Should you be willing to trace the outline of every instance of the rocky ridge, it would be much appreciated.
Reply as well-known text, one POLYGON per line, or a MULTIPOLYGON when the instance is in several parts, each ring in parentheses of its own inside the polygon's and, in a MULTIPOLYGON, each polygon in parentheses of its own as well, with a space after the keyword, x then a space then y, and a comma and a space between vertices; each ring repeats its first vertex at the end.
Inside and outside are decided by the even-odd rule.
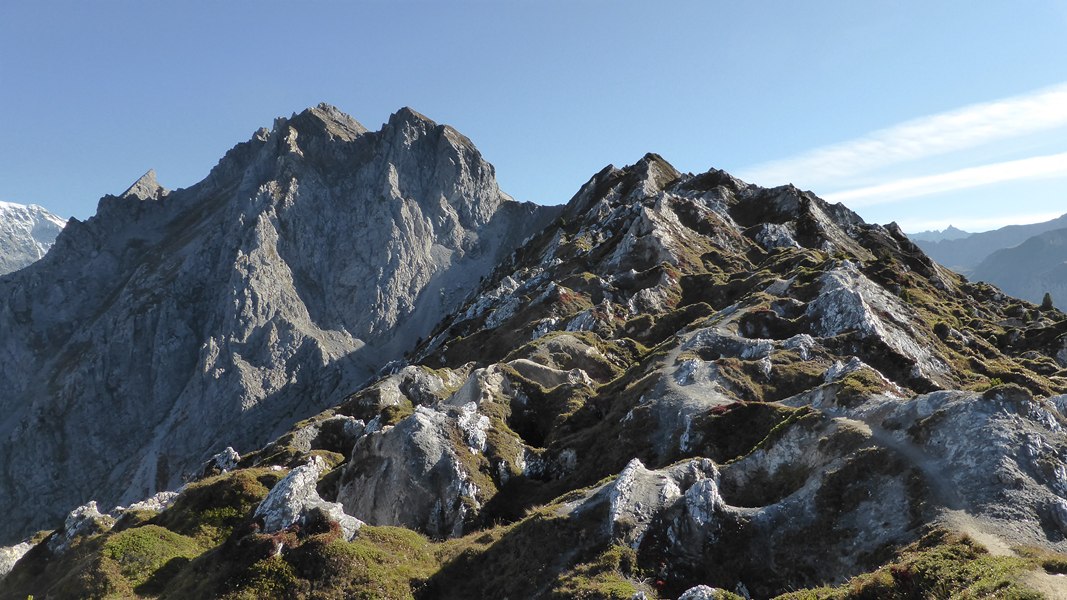
POLYGON ((151 170, 121 195, 102 198, 96 216, 84 222, 71 221, 45 259, 0 279, 0 453, 0 507, 12 517, 0 524, 0 537, 24 535, 91 497, 106 505, 124 504, 183 483, 206 458, 228 445, 249 451, 279 434, 293 421, 335 404, 440 320, 524 238, 538 230, 558 209, 515 202, 497 188, 493 170, 466 137, 407 108, 399 111, 376 133, 333 107, 322 105, 278 121, 228 152, 205 180, 187 189, 165 190, 151 170))
POLYGON ((119 511, 110 530, 75 534, 65 553, 51 547, 72 528, 42 534, 4 583, 12 597, 25 593, 318 598, 361 594, 382 597, 736 598, 909 598, 937 594, 1057 597, 1067 552, 1067 318, 966 280, 931 261, 897 227, 866 224, 852 212, 791 187, 761 189, 714 170, 698 175, 680 173, 660 157, 649 154, 632 167, 607 167, 581 188, 559 217, 498 264, 479 287, 383 375, 254 452, 242 454, 228 473, 214 467, 160 510, 119 511), (278 496, 309 499, 281 512, 315 518, 266 519, 278 496), (150 534, 160 541, 144 551, 128 542, 150 534))
POLYGON ((38 260, 45 255, 66 223, 62 219, 39 206, 33 205, 26 206, 7 202, 0 202, 0 275, 18 270, 38 260))

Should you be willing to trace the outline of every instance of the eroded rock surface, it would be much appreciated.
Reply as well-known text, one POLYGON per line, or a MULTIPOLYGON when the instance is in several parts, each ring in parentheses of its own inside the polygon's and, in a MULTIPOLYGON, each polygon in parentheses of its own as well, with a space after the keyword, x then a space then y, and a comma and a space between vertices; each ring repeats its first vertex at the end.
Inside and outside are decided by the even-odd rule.
POLYGON ((515 202, 497 188, 493 170, 464 135, 408 109, 400 110, 376 133, 329 105, 322 105, 278 121, 229 151, 204 180, 187 189, 165 190, 150 171, 121 195, 103 197, 94 218, 69 224, 46 259, 0 280, 0 453, 6 460, 0 475, 0 508, 11 517, 0 524, 0 539, 14 539, 92 497, 107 503, 124 503, 178 485, 227 444, 245 452, 284 432, 290 423, 339 402, 387 362, 395 359, 465 297, 494 266, 559 210, 515 202))

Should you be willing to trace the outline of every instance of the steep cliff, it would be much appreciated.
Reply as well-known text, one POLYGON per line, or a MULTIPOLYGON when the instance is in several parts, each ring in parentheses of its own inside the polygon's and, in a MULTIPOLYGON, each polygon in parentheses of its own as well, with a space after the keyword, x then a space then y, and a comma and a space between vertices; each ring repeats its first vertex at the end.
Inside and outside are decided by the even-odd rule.
POLYGON ((493 170, 466 137, 407 108, 395 113, 381 130, 373 133, 335 108, 322 105, 277 122, 228 152, 205 180, 189 188, 168 192, 150 171, 122 195, 103 198, 93 219, 69 224, 46 259, 0 280, 0 508, 11 516, 0 525, 4 539, 33 530, 91 497, 110 504, 134 500, 182 483, 205 459, 228 444, 246 450, 270 439, 290 423, 335 403, 424 334, 525 238, 559 210, 515 202, 498 189, 493 170))

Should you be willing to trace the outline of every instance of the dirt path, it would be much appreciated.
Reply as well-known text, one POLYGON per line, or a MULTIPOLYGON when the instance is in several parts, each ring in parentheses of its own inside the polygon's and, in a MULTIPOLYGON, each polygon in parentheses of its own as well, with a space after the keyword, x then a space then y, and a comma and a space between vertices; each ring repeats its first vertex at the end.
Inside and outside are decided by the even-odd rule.
MULTIPOLYGON (((845 417, 836 417, 870 432, 872 441, 882 447, 893 451, 913 464, 923 475, 935 500, 945 508, 938 520, 948 529, 967 535, 995 556, 1019 556, 1006 540, 995 532, 991 526, 964 510, 964 503, 953 486, 945 483, 949 480, 936 460, 925 453, 922 448, 906 440, 901 440, 884 430, 867 422, 845 417)), ((1026 587, 1043 594, 1051 600, 1067 600, 1067 576, 1051 574, 1041 569, 1036 569, 1023 574, 1018 581, 1026 587)))

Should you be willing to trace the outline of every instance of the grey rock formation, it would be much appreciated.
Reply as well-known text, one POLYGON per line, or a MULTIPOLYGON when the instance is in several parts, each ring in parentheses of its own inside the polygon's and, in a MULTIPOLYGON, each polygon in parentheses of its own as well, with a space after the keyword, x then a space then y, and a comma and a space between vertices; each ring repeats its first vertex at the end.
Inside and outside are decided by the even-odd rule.
POLYGON ((726 591, 719 588, 714 588, 704 585, 699 585, 686 590, 683 594, 678 597, 678 600, 718 600, 725 597, 726 591))
POLYGON ((514 202, 497 188, 493 170, 466 137, 407 108, 395 113, 379 132, 372 132, 331 106, 321 105, 277 122, 228 152, 203 182, 171 192, 159 186, 151 170, 121 195, 102 198, 96 216, 84 222, 72 221, 45 260, 0 279, 0 450, 0 508, 11 516, 0 525, 0 540, 13 540, 90 498, 117 505, 175 487, 228 442, 242 452, 280 435, 287 424, 336 403, 425 334, 516 246, 558 213, 558 209, 514 202))
POLYGON ((237 465, 241 458, 239 454, 232 447, 228 446, 225 449, 211 457, 205 466, 204 471, 219 472, 225 472, 233 470, 237 465))
POLYGON ((47 541, 49 550, 54 554, 62 554, 69 550, 72 542, 77 538, 108 530, 114 525, 115 519, 108 515, 103 514, 98 510, 96 501, 89 502, 70 511, 65 519, 63 528, 54 533, 47 541))
POLYGON ((693 544, 699 546, 707 542, 707 537, 714 536, 717 529, 717 514, 725 508, 718 486, 719 473, 712 461, 705 459, 691 460, 660 471, 649 470, 635 457, 607 488, 609 503, 609 526, 614 540, 638 549, 654 518, 673 508, 682 513, 673 521, 677 526, 677 536, 695 534, 695 539, 673 540, 678 545, 693 544))
POLYGON ((108 513, 117 518, 123 513, 133 511, 140 511, 161 512, 170 506, 179 497, 179 492, 171 491, 161 491, 148 498, 134 503, 127 507, 117 507, 108 513))
POLYGON ((42 258, 51 247, 66 224, 62 219, 39 206, 33 205, 26 206, 0 201, 0 276, 22 268, 42 258))
POLYGON ((295 469, 273 487, 267 497, 260 503, 255 512, 255 517, 263 520, 263 532, 273 533, 295 526, 307 526, 315 519, 324 519, 339 526, 344 538, 349 541, 354 538, 363 524, 360 520, 345 513, 340 503, 327 502, 320 497, 316 487, 319 478, 327 466, 321 457, 316 456, 306 464, 295 469))
POLYGON ((15 565, 33 546, 27 542, 21 542, 12 546, 0 547, 0 583, 3 579, 13 569, 15 565))
POLYGON ((421 530, 435 537, 447 537, 461 534, 471 511, 479 506, 478 497, 479 489, 458 454, 468 449, 455 447, 452 441, 454 434, 458 433, 460 414, 419 406, 413 415, 394 427, 388 427, 368 435, 359 441, 353 451, 350 468, 344 473, 338 497, 348 511, 375 524, 401 525, 421 530))

